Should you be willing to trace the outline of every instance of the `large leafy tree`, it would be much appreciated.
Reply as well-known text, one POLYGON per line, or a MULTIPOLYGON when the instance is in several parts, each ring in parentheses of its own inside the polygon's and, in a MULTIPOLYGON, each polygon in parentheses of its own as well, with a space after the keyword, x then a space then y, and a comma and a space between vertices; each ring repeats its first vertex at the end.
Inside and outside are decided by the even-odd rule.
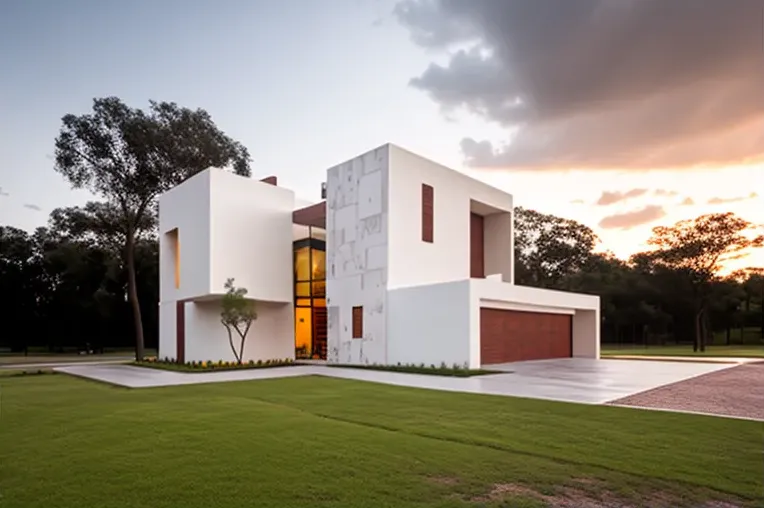
POLYGON ((28 346, 29 337, 35 330, 34 324, 39 322, 38 304, 40 295, 45 293, 47 288, 39 252, 33 237, 26 232, 17 228, 6 226, 0 226, 0 293, 3 297, 3 323, 7 344, 15 351, 22 351, 28 346))
POLYGON ((55 143, 55 169, 76 188, 84 188, 105 199, 101 211, 111 233, 118 239, 127 273, 128 297, 132 308, 136 343, 136 357, 143 357, 144 340, 140 305, 136 277, 135 247, 140 233, 147 224, 146 217, 155 214, 155 202, 158 195, 193 175, 210 167, 229 167, 239 175, 250 176, 250 157, 245 147, 227 136, 217 127, 208 113, 202 109, 191 110, 170 102, 151 102, 148 111, 129 107, 116 97, 94 98, 92 113, 78 115, 68 114, 62 118, 62 126, 55 143))
POLYGON ((565 278, 580 271, 591 258, 593 250, 599 241, 595 233, 588 227, 576 221, 538 212, 533 210, 515 207, 515 250, 516 284, 547 288, 563 289, 565 278))
POLYGON ((741 337, 743 334, 743 329, 746 325, 746 318, 753 315, 752 302, 758 301, 759 307, 759 314, 758 321, 760 328, 760 338, 764 341, 764 267, 749 267, 732 273, 731 278, 740 283, 743 294, 744 311, 745 313, 740 320, 741 332, 741 337))
POLYGON ((653 251, 641 254, 635 258, 640 264, 651 266, 653 271, 668 269, 681 276, 687 286, 687 293, 692 303, 694 332, 694 349, 705 351, 705 341, 704 322, 708 310, 714 282, 718 279, 717 275, 725 262, 742 256, 750 249, 764 246, 764 235, 756 234, 758 226, 731 213, 721 213, 704 215, 692 220, 681 221, 670 227, 661 226, 654 228, 652 237, 648 240, 648 244, 654 247, 653 251))

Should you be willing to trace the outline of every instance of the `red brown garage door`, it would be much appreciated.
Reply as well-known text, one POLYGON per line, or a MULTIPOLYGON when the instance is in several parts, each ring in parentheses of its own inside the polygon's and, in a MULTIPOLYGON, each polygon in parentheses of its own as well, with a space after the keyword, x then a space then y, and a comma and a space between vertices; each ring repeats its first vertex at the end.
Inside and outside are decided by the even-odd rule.
POLYGON ((572 315, 516 311, 481 308, 480 318, 481 334, 481 364, 493 364, 517 361, 568 357, 572 356, 572 315))

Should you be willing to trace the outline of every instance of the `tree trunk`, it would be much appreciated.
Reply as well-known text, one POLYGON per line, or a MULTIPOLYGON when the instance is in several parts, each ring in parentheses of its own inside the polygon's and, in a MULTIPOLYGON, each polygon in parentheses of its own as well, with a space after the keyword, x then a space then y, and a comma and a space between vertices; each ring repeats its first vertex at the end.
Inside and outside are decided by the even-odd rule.
POLYGON ((231 329, 229 325, 224 322, 223 322, 228 334, 229 344, 232 351, 236 360, 238 361, 237 352, 233 342, 231 329))
POLYGON ((700 319, 701 313, 699 312, 695 314, 694 327, 694 332, 693 351, 696 352, 699 350, 700 344, 700 333, 701 335, 700 319))
POLYGON ((140 306, 137 290, 136 272, 135 265, 135 241, 134 232, 130 231, 127 236, 124 255, 126 267, 128 275, 128 299, 132 308, 135 332, 136 356, 136 360, 142 360, 144 356, 144 339, 140 306))

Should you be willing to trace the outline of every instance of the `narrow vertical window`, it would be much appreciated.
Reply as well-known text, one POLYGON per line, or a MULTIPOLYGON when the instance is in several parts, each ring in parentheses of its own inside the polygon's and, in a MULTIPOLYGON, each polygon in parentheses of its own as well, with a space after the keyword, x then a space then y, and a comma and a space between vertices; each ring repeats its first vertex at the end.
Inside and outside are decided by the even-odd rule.
POLYGON ((432 186, 426 184, 422 184, 421 198, 422 202, 422 241, 430 243, 433 243, 434 235, 434 190, 432 186))
POLYGON ((174 285, 177 290, 180 286, 180 250, 178 229, 176 228, 166 233, 173 259, 174 281, 174 285))
POLYGON ((363 306, 354 306, 352 309, 352 338, 363 338, 363 306))

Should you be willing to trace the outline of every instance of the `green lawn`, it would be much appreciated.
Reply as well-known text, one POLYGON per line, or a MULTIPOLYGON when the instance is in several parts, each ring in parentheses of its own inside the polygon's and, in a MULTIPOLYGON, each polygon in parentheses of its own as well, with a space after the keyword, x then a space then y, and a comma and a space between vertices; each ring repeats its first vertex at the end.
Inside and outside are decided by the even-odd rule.
POLYGON ((293 506, 362 507, 544 506, 543 496, 610 496, 642 498, 636 505, 653 505, 649 499, 661 499, 676 507, 718 497, 753 506, 760 496, 764 467, 761 460, 762 424, 757 422, 667 413, 422 390, 318 377, 201 385, 156 389, 129 390, 55 374, 0 378, 2 409, 0 416, 0 507, 201 507, 254 506, 281 508, 293 506))
MULTIPOLYGON (((124 358, 128 360, 134 357, 134 351, 124 350, 126 351, 117 351, 105 352, 104 354, 82 355, 70 353, 57 354, 53 353, 35 352, 31 352, 26 356, 22 353, 0 353, 0 366, 7 365, 13 365, 43 363, 63 363, 86 362, 115 360, 124 358)), ((156 350, 147 350, 146 356, 156 355, 156 350)))
POLYGON ((692 345, 674 346, 658 346, 614 348, 609 345, 603 345, 601 353, 603 356, 616 355, 638 355, 661 356, 687 356, 710 357, 764 357, 764 346, 746 345, 748 346, 706 346, 706 352, 693 352, 692 345))

